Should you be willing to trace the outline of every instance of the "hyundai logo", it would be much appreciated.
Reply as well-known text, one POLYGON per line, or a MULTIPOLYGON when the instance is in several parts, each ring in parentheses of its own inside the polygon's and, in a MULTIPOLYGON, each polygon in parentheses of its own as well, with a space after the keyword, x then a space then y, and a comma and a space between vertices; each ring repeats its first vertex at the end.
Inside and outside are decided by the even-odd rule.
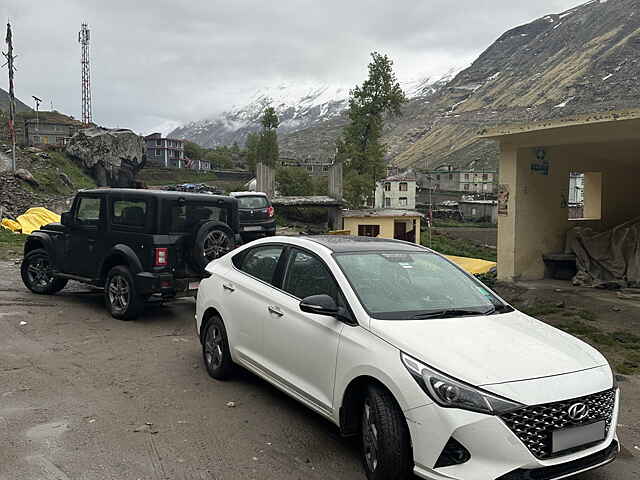
POLYGON ((589 407, 584 403, 575 403, 568 408, 567 413, 570 419, 575 422, 578 422, 584 419, 589 413, 589 407))

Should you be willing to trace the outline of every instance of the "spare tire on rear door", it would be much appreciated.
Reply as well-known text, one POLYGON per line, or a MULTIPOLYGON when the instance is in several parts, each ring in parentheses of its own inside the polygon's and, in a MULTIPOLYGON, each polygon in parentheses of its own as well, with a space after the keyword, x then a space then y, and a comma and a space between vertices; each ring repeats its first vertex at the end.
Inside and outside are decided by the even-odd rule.
POLYGON ((191 258, 195 267, 204 272, 209 262, 222 256, 234 248, 234 236, 232 231, 226 224, 216 221, 209 221, 202 224, 195 233, 194 242, 191 253, 191 258))

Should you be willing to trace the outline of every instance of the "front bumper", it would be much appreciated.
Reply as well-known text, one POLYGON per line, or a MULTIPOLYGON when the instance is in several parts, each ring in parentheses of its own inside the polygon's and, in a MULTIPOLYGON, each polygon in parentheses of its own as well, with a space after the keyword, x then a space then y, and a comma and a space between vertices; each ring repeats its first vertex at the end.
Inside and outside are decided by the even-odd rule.
POLYGON ((456 409, 447 409, 431 404, 406 411, 405 415, 411 433, 415 466, 414 473, 421 478, 436 480, 554 480, 566 477, 601 466, 612 461, 617 454, 619 449, 615 430, 617 423, 619 404, 619 392, 616 392, 616 399, 610 428, 606 437, 603 441, 579 451, 544 460, 536 458, 525 445, 499 417, 456 409), (470 452, 470 458, 463 464, 434 468, 449 439, 453 438, 470 452))

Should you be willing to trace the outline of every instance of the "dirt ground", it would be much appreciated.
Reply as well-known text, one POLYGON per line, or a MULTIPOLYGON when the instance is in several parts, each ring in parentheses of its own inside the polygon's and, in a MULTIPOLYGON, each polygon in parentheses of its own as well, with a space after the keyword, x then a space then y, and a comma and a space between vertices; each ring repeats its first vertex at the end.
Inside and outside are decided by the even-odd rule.
MULTIPOLYGON (((283 480, 322 479, 364 479, 356 442, 340 438, 336 428, 255 376, 244 372, 228 383, 214 382, 205 373, 195 332, 193 300, 186 300, 163 306, 152 306, 138 322, 120 322, 105 313, 101 294, 73 284, 58 295, 47 297, 31 295, 21 284, 17 265, 0 261, 0 480, 169 479, 274 479, 283 480)), ((621 383, 623 403, 618 430, 625 450, 611 466, 576 478, 584 480, 620 480, 640 478, 640 377, 628 374, 621 383)), ((622 311, 611 315, 632 328, 631 306, 622 311)), ((541 291, 515 289, 511 292, 524 302, 541 291)), ((575 304, 582 308, 580 297, 566 294, 566 309, 575 304)), ((608 317, 598 311, 600 320, 608 317)))

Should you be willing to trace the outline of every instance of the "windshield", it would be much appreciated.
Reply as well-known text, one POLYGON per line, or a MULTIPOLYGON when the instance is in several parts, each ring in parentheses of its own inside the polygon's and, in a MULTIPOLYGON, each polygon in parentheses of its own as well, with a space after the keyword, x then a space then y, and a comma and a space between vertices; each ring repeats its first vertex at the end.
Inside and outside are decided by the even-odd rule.
POLYGON ((240 209, 259 209, 268 207, 268 202, 266 197, 262 196, 240 196, 235 198, 239 199, 238 200, 238 204, 240 209))
POLYGON ((372 317, 380 319, 421 319, 451 316, 492 313, 506 306, 479 282, 474 281, 445 259, 430 252, 411 253, 401 252, 365 252, 361 253, 335 254, 335 258, 365 308, 372 317))

